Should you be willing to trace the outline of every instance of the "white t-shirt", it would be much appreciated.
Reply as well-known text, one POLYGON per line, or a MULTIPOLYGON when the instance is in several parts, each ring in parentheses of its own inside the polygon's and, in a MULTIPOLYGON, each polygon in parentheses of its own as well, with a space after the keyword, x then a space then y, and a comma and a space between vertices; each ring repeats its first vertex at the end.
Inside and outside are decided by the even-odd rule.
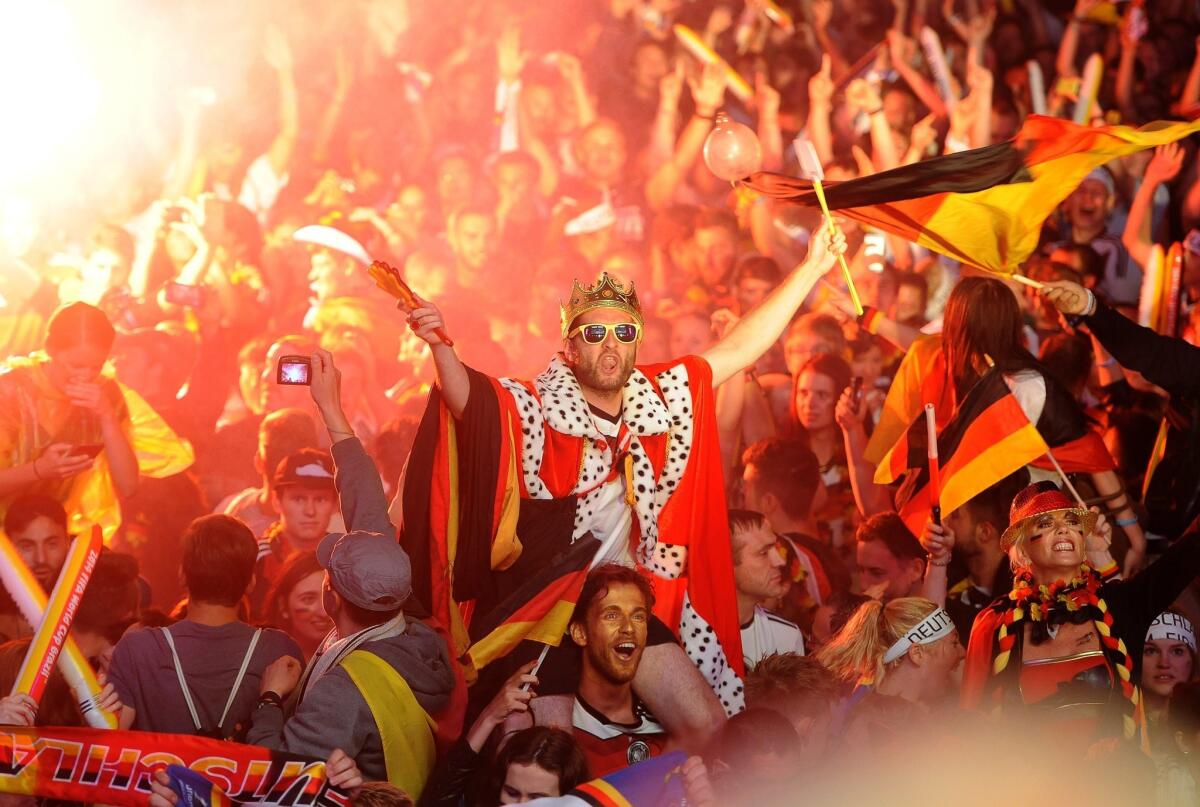
POLYGON ((806 654, 803 635, 798 626, 760 607, 756 607, 753 618, 745 625, 741 626, 741 638, 744 659, 747 667, 753 667, 763 658, 771 654, 787 653, 806 654))
MULTIPOLYGON (((624 474, 619 471, 615 478, 603 486, 590 516, 585 517, 584 524, 601 543, 601 549, 596 557, 595 564, 612 563, 631 565, 633 561, 629 546, 629 540, 633 517, 632 509, 626 500, 626 482, 624 474)), ((615 442, 621 424, 599 416, 592 412, 593 421, 600 433, 615 442)))

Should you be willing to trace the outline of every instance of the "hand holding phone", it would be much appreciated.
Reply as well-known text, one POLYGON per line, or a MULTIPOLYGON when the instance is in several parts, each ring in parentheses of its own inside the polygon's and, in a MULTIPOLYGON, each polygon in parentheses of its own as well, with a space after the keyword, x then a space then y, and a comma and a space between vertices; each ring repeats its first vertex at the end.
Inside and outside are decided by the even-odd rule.
POLYGON ((91 443, 87 444, 77 444, 72 447, 71 456, 76 457, 85 457, 89 459, 93 459, 97 457, 100 452, 104 449, 104 443, 91 443))
POLYGON ((311 357, 295 355, 280 356, 277 367, 276 382, 281 385, 310 385, 312 376, 311 369, 311 357))
POLYGON ((863 378, 860 376, 855 376, 851 378, 852 401, 854 414, 858 414, 861 410, 861 406, 863 395, 863 378))

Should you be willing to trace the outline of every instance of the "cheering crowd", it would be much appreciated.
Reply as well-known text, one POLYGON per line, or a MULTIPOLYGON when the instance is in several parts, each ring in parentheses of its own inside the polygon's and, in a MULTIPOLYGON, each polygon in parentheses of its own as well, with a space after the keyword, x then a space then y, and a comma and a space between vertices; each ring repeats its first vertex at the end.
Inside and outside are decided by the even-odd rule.
MULTIPOLYGON (((66 194, 0 188, 0 641, 0 738, 8 731, 156 732, 156 748, 198 736, 323 761, 328 781, 360 805, 661 804, 935 803, 1036 797, 1093 803, 1200 804, 1200 587, 1200 165, 1191 121, 1200 111, 1200 5, 1184 0, 476 0, 451 6, 419 0, 365 0, 351 4, 225 4, 189 38, 194 57, 228 41, 234 82, 175 88, 140 139, 66 194), (54 674, 30 688, 57 623, 70 625, 54 674), (84 562, 91 535, 105 548, 84 562)), ((8 740, 0 742, 0 801, 73 801, 45 780, 17 782, 8 740)), ((134 802, 162 807, 193 803, 179 774, 154 767, 134 802)), ((168 26, 192 18, 160 9, 168 26)))

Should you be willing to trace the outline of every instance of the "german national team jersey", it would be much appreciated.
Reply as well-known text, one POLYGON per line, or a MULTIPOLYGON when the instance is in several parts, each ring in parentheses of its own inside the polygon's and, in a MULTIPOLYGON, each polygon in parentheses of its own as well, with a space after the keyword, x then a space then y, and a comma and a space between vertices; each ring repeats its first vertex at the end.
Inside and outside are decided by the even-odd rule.
POLYGON ((590 772, 595 777, 600 777, 662 753, 666 746, 668 738, 664 730, 640 703, 635 702, 636 724, 623 724, 611 722, 576 695, 573 713, 573 734, 587 758, 590 772))

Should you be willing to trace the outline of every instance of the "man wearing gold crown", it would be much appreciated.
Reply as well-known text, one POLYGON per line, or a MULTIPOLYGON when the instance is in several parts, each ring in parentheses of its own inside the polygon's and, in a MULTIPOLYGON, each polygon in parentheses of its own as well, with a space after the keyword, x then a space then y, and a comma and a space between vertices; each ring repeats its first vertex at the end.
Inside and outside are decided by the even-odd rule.
MULTIPOLYGON (((607 561, 635 565, 654 582, 656 616, 675 636, 654 625, 634 682, 635 693, 674 736, 702 736, 743 705, 743 666, 715 416, 714 387, 753 364, 777 339, 817 281, 846 249, 844 235, 824 229, 812 239, 809 255, 775 292, 704 353, 653 366, 637 366, 637 347, 645 335, 636 291, 605 274, 591 287, 576 282, 561 312, 563 349, 534 381, 490 378, 467 367, 435 332, 445 325, 437 307, 426 301, 409 315, 410 327, 430 345, 439 377, 410 456, 401 499, 402 540, 413 561, 414 594, 444 626, 469 678, 493 659, 532 658, 540 646, 527 642, 509 655, 524 638, 558 646, 588 568, 607 561)), ((546 663, 538 694, 547 695, 546 663)))

